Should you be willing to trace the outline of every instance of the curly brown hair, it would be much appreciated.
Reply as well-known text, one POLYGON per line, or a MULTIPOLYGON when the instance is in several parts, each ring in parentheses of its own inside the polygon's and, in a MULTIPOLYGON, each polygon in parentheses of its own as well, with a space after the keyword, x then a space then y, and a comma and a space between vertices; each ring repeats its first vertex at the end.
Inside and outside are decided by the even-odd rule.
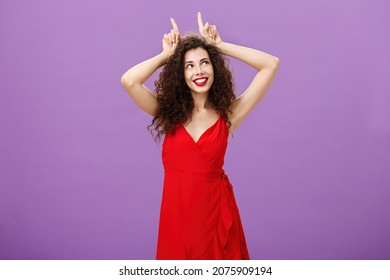
POLYGON ((193 98, 184 78, 184 57, 186 52, 191 49, 202 48, 207 51, 213 67, 214 73, 214 81, 208 93, 208 101, 219 116, 223 116, 230 126, 228 121, 229 105, 236 99, 233 88, 232 74, 227 65, 227 61, 225 57, 218 48, 207 43, 203 38, 196 34, 190 34, 181 38, 177 47, 160 74, 158 79, 154 83, 156 88, 154 92, 156 95, 159 106, 157 113, 148 128, 156 141, 160 140, 161 136, 175 131, 177 124, 190 121, 194 107, 193 98))

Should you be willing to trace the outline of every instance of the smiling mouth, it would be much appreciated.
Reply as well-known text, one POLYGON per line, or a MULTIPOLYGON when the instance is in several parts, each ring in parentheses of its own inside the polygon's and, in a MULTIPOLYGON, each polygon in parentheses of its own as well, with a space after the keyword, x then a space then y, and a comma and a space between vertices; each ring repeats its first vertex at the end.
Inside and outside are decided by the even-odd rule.
POLYGON ((195 85, 200 87, 206 85, 208 78, 200 78, 193 80, 193 81, 195 85))

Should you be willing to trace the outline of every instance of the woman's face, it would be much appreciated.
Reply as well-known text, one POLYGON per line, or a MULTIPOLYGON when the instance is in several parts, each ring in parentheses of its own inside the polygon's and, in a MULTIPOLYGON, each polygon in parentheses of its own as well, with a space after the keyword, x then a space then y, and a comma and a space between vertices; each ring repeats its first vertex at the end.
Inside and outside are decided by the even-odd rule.
POLYGON ((207 94, 213 83, 214 79, 214 73, 212 64, 209 56, 206 50, 202 48, 198 47, 199 48, 189 50, 185 53, 184 62, 184 72, 185 80, 189 88, 193 94, 207 94))

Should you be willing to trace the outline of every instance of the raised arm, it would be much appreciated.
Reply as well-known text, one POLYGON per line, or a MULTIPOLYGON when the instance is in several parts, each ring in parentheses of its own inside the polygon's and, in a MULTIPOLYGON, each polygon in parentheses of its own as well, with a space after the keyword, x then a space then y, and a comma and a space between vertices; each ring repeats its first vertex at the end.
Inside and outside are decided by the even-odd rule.
POLYGON ((262 99, 270 85, 277 71, 279 63, 279 59, 276 57, 261 51, 228 43, 222 41, 216 29, 215 25, 203 24, 201 14, 198 12, 198 20, 199 30, 201 34, 209 44, 212 44, 219 48, 224 54, 238 59, 250 65, 259 71, 249 86, 242 95, 241 95, 231 104, 230 109, 232 112, 228 120, 231 122, 230 132, 232 132, 236 129, 259 102, 262 99))
POLYGON ((155 95, 143 84, 157 69, 166 64, 167 61, 174 51, 178 44, 180 38, 180 34, 177 25, 171 17, 171 21, 173 28, 170 33, 164 35, 162 40, 163 50, 162 52, 154 57, 136 65, 123 74, 121 78, 121 83, 131 97, 140 108, 152 116, 156 116, 158 105, 155 95))

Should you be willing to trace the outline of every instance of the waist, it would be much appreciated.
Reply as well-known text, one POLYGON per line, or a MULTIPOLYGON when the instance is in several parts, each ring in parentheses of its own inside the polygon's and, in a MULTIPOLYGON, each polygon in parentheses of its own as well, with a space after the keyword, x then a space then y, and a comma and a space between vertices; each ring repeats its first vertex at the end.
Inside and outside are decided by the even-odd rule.
POLYGON ((222 168, 214 170, 197 171, 189 170, 178 168, 165 168, 164 170, 165 174, 174 173, 184 173, 187 175, 198 177, 207 178, 217 178, 226 177, 224 170, 222 168))

